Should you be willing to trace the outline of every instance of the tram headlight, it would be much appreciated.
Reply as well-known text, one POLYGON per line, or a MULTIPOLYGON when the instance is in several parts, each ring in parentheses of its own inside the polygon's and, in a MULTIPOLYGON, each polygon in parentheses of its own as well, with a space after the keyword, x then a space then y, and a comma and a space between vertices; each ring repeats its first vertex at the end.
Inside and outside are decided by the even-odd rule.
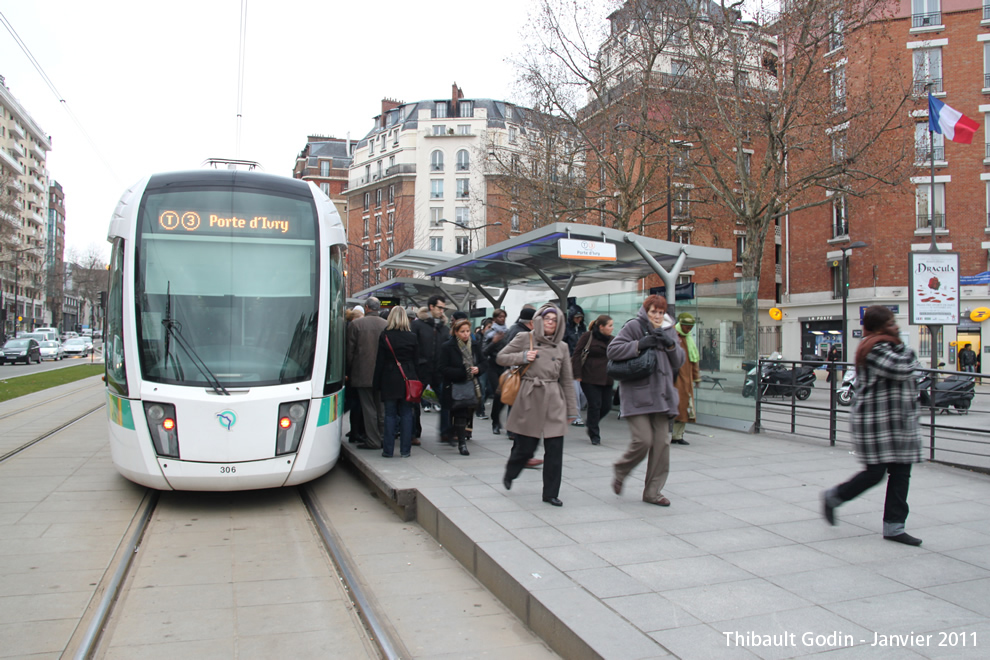
POLYGON ((309 401, 304 401, 281 403, 278 410, 278 419, 276 435, 276 455, 293 453, 297 451, 305 425, 306 418, 308 413, 309 401))
POLYGON ((179 448, 177 436, 177 426, 175 410, 175 406, 171 404, 152 402, 144 402, 144 408, 149 431, 157 455, 166 457, 179 458, 179 448))

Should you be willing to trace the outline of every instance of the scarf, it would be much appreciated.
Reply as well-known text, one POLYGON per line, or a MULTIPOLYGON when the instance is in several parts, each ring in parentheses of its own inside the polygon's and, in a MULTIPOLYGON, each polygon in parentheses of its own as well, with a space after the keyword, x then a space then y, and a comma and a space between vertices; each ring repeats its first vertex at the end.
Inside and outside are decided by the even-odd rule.
POLYGON ((679 322, 674 326, 680 336, 684 338, 687 349, 687 354, 689 362, 699 362, 700 357, 699 352, 690 331, 686 332, 682 330, 681 323, 679 322))
POLYGON ((857 369, 862 369, 865 367, 866 357, 877 344, 887 342, 897 346, 902 344, 900 337, 878 332, 864 330, 864 336, 857 348, 855 355, 855 362, 857 369))
POLYGON ((461 341, 459 337, 455 339, 460 350, 462 359, 468 376, 473 382, 476 397, 480 402, 481 396, 480 386, 477 379, 471 374, 471 369, 475 366, 473 362, 472 344, 470 339, 466 342, 461 341))

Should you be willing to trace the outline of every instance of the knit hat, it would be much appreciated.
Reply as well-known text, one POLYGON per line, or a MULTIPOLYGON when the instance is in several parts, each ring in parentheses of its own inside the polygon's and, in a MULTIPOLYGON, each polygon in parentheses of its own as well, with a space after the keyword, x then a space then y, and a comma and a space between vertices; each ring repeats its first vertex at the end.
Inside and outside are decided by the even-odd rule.
POLYGON ((682 324, 695 325, 695 319, 693 315, 687 312, 681 312, 677 317, 677 321, 682 324))
POLYGON ((353 309, 354 311, 359 312, 363 314, 364 312, 364 308, 360 305, 356 305, 353 309))
POLYGON ((525 308, 520 311, 519 320, 522 321, 530 321, 535 317, 536 310, 531 308, 525 308))

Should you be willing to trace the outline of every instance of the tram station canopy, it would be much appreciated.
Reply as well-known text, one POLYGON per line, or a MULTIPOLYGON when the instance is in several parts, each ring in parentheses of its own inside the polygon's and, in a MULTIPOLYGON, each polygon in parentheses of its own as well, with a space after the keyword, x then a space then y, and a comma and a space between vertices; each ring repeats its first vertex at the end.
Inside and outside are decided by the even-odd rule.
POLYGON ((440 263, 424 271, 428 277, 453 278, 471 283, 498 308, 509 288, 551 288, 564 305, 573 286, 602 282, 635 281, 656 273, 663 278, 672 303, 677 275, 683 270, 692 270, 698 267, 727 262, 733 258, 730 249, 689 245, 646 237, 606 227, 569 223, 554 223, 451 260, 440 263), (613 244, 616 257, 603 260, 562 256, 561 239, 613 244), (490 289, 502 289, 502 295, 496 299, 490 289))
POLYGON ((429 298, 434 295, 441 295, 451 302, 455 308, 465 310, 469 308, 472 301, 479 297, 469 286, 461 284, 450 284, 442 282, 437 279, 413 278, 392 278, 354 294, 350 299, 359 303, 373 296, 380 299, 393 298, 399 298, 402 305, 419 307, 426 306, 429 298))

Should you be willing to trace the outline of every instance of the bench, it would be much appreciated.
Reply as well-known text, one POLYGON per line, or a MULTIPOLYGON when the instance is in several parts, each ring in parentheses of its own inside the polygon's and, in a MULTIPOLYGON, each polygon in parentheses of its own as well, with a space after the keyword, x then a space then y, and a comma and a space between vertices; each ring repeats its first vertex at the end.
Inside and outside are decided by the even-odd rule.
POLYGON ((706 375, 701 375, 702 382, 713 384, 711 388, 713 390, 717 387, 723 391, 725 390, 722 386, 721 382, 728 379, 725 377, 717 377, 706 375))

